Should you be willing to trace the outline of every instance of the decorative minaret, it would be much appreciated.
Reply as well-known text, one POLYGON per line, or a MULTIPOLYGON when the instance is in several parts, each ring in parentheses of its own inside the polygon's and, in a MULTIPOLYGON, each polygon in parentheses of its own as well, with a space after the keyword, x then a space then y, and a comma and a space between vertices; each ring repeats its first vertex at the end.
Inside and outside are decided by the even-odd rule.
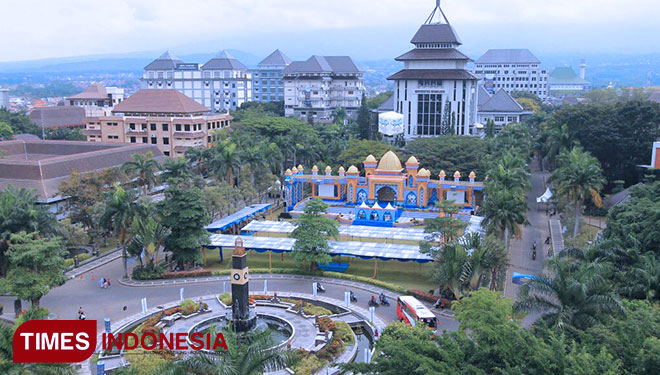
POLYGON ((256 314, 250 312, 249 307, 249 272, 247 262, 247 255, 241 238, 237 237, 235 241, 235 245, 232 257, 231 284, 232 284, 232 303, 231 322, 235 332, 244 332, 253 328, 256 323, 256 314))
POLYGON ((585 79, 586 69, 586 60, 584 59, 582 59, 580 65, 580 70, 579 72, 580 78, 584 80, 585 79))

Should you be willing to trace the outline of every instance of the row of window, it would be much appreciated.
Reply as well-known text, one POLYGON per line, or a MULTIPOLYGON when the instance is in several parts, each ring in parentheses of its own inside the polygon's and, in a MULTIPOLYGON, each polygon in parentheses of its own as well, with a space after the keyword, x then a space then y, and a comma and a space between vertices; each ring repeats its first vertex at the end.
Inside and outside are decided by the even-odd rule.
POLYGON ((499 88, 546 88, 548 84, 496 84, 495 86, 499 88))
MULTIPOLYGON (((479 75, 484 74, 491 74, 495 75, 504 74, 509 74, 509 71, 505 70, 506 71, 492 70, 488 70, 480 71, 482 70, 478 70, 474 73, 479 75)), ((526 75, 529 73, 526 71, 511 71, 511 74, 521 74, 526 75)), ((540 74, 545 75, 547 71, 546 70, 542 70, 540 74)), ((537 72, 538 71, 531 71, 530 73, 536 76, 537 72)), ((522 77, 520 78, 524 78, 526 77, 522 77)))
POLYGON ((507 68, 511 67, 516 68, 537 68, 539 64, 485 64, 478 64, 477 63, 476 68, 503 68, 501 67, 507 68))
MULTIPOLYGON (((270 73, 266 72, 264 72, 260 74, 262 77, 266 77, 266 78, 270 76, 275 77, 273 78, 277 78, 279 77, 279 73, 277 72, 270 73)), ((256 72, 252 74, 256 77, 259 77, 260 73, 256 72)))

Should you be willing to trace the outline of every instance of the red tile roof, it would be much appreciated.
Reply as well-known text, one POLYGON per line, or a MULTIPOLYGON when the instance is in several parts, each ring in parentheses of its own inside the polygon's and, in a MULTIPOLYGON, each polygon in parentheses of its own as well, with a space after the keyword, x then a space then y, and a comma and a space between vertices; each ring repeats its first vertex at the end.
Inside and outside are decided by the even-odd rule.
POLYGON ((203 113, 208 112, 208 109, 185 95, 176 90, 164 89, 142 89, 137 92, 118 104, 114 106, 113 113, 184 113, 188 114, 195 113, 203 113))

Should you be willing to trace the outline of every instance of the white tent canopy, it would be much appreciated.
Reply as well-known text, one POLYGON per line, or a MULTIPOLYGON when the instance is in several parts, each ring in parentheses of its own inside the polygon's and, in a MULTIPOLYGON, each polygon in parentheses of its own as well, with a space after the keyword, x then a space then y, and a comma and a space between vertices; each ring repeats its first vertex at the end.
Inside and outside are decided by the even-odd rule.
POLYGON ((551 192, 549 186, 544 193, 544 194, 539 197, 536 198, 537 203, 548 203, 549 201, 552 197, 553 196, 551 192))
POLYGON ((403 125, 403 120, 404 116, 396 112, 391 111, 379 114, 379 132, 386 135, 390 136, 402 133, 404 132, 403 125))

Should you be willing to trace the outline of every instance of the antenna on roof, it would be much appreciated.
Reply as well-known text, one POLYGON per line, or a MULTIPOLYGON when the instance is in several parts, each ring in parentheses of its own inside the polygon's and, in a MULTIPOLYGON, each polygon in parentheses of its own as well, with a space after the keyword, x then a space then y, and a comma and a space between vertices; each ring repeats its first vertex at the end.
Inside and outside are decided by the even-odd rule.
MULTIPOLYGON (((436 5, 430 15, 425 22, 425 24, 429 24, 433 23, 433 19, 435 16, 437 11, 438 17, 439 18, 441 14, 444 19, 447 25, 449 22, 446 16, 442 10, 440 4, 441 0, 436 0, 436 5)), ((439 19, 438 24, 439 23, 441 23, 442 19, 439 19)))

